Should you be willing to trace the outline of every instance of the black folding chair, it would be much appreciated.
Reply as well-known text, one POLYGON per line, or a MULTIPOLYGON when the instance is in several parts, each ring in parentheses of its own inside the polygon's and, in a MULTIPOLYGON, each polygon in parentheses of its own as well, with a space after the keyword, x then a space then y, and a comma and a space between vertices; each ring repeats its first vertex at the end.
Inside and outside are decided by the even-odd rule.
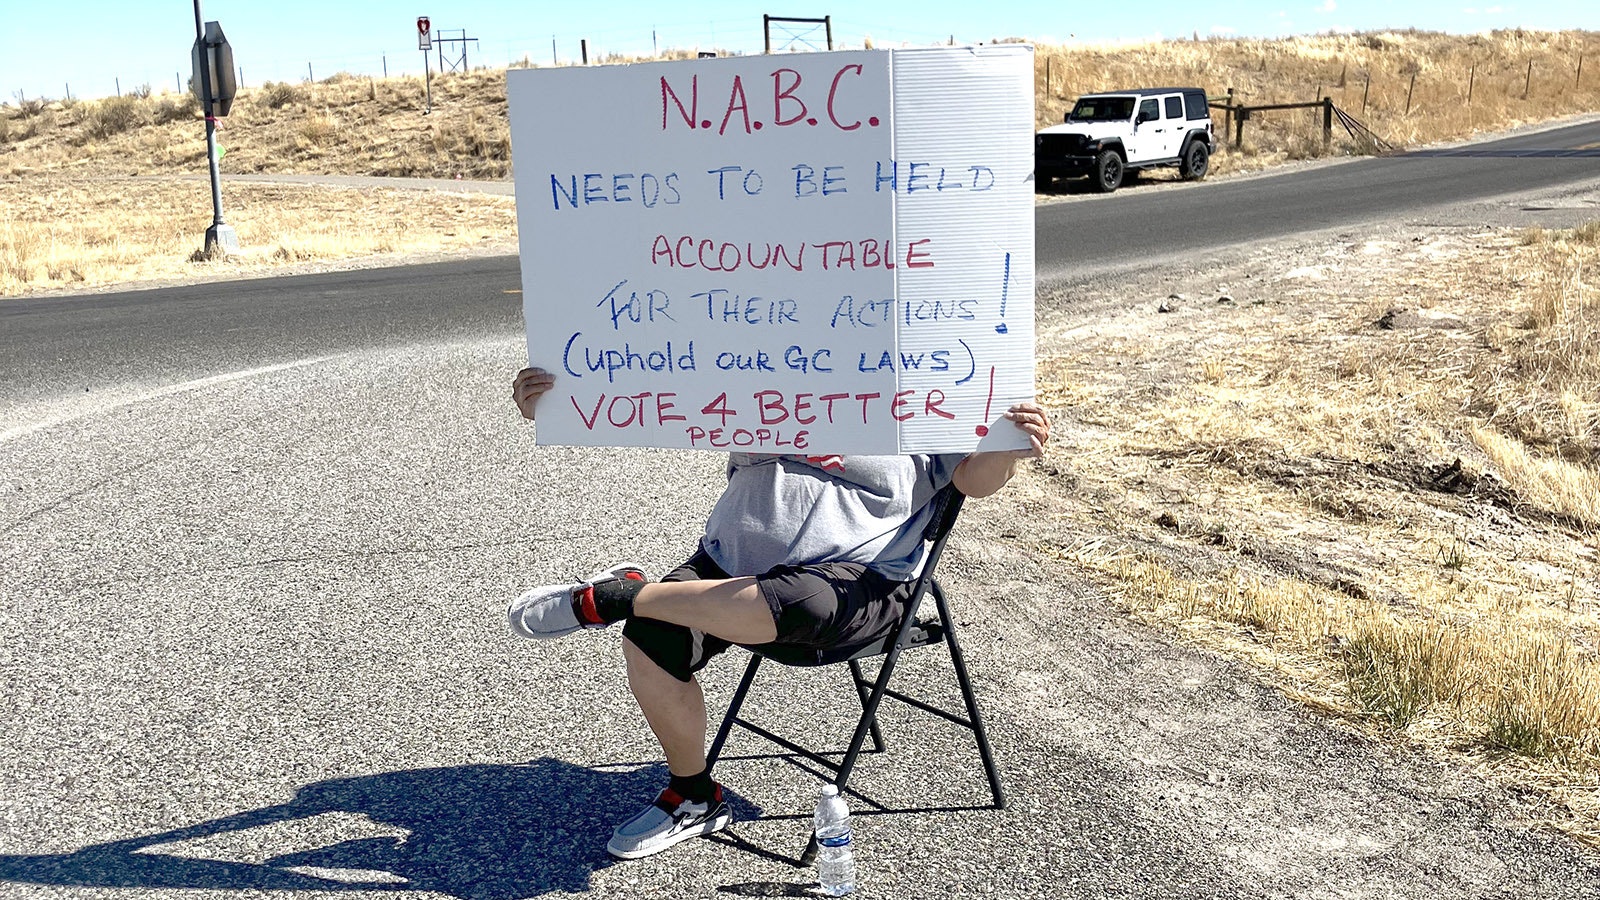
MULTIPOLYGON (((1004 809, 1008 804, 958 641, 946 594, 933 575, 965 498, 952 485, 942 490, 935 500, 936 511, 923 536, 928 546, 925 563, 908 599, 899 628, 888 637, 863 645, 841 647, 822 652, 762 647, 753 653, 710 748, 707 768, 714 767, 733 727, 737 725, 837 773, 834 782, 843 793, 867 737, 872 737, 872 752, 884 752, 885 746, 876 716, 882 698, 889 697, 973 731, 993 798, 993 808, 1004 809), (836 762, 740 716, 740 711, 763 658, 787 665, 810 667, 847 663, 863 710, 846 753, 836 762), (948 648, 967 714, 962 716, 888 687, 901 653, 909 649, 942 643, 948 648), (878 655, 884 658, 874 679, 866 678, 860 660, 878 655), (918 618, 924 596, 932 594, 938 618, 918 618)), ((814 835, 800 859, 803 866, 812 863, 817 851, 814 835)))

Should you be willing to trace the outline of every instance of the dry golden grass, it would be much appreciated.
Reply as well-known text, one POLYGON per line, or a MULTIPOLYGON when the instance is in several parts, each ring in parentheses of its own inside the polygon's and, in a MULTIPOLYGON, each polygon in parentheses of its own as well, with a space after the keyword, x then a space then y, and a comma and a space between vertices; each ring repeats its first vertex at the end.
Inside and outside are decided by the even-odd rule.
POLYGON ((397 254, 430 253, 476 248, 513 252, 515 244, 514 202, 510 197, 420 191, 364 190, 310 186, 230 183, 226 189, 226 213, 237 229, 243 251, 223 261, 199 262, 192 260, 211 221, 209 186, 204 180, 164 178, 36 179, 0 183, 0 297, 56 288, 87 287, 137 280, 174 280, 249 274, 284 264, 397 254))
MULTIPOLYGON (((271 83, 241 91, 218 133, 224 173, 349 174, 454 178, 505 178, 510 160, 503 69, 436 76, 433 80, 434 112, 424 115, 424 86, 422 78, 371 79, 340 75, 312 84, 271 83)), ((187 95, 167 94, 43 105, 36 113, 9 105, 0 108, 0 177, 22 178, 47 173, 91 173, 97 176, 204 172, 205 138, 196 103, 187 95)))
POLYGON ((1600 844, 1600 583, 1600 359, 1594 351, 1600 326, 1600 225, 1573 231, 1430 238, 1408 248, 1377 243, 1333 249, 1319 265, 1270 274, 1252 301, 1097 323, 1071 354, 1040 360, 1040 395, 1082 426, 1085 436, 1065 450, 1081 492, 1093 497, 1093 516, 1116 538, 1048 549, 1093 571, 1132 612, 1276 671, 1289 693, 1323 709, 1548 789, 1575 812, 1567 826, 1600 844))
MULTIPOLYGON (((1324 92, 1359 116, 1364 93, 1368 120, 1383 136, 1401 143, 1438 140, 1600 107, 1600 60, 1593 61, 1579 86, 1575 61, 1595 35, 1582 32, 1542 33, 1517 31, 1465 37, 1414 33, 1308 37, 1266 41, 1223 40, 1177 41, 1118 47, 1038 48, 1037 113, 1041 124, 1056 122, 1078 92, 1162 82, 1203 85, 1215 97, 1233 86, 1244 103, 1310 100, 1324 92), (1409 72, 1418 75, 1409 113, 1401 91, 1411 89, 1409 72), (1464 102, 1468 72, 1472 72, 1473 103, 1464 102)), ((100 190, 100 178, 205 172, 206 146, 196 104, 190 96, 141 90, 124 97, 62 103, 37 100, 0 106, 0 175, 8 201, 0 233, 1 295, 43 288, 168 276, 185 271, 193 220, 161 220, 183 206, 141 205, 141 196, 100 190), (82 237, 63 230, 67 220, 85 225, 82 237), (139 227, 114 230, 109 223, 127 220, 139 227)), ((509 173, 510 155, 503 69, 436 76, 433 113, 424 115, 424 83, 418 78, 373 79, 340 74, 312 84, 270 83, 242 91, 219 132, 223 173, 326 174, 499 179, 509 173)), ((236 210, 245 247, 281 246, 283 262, 450 245, 453 235, 420 233, 429 216, 413 216, 404 232, 384 225, 341 231, 303 218, 303 238, 286 236, 281 223, 302 213, 268 213, 265 227, 236 210)), ((1268 114, 1252 121, 1244 150, 1219 154, 1214 171, 1252 169, 1291 159, 1371 150, 1342 136, 1326 149, 1313 113, 1268 114)), ((1511 402, 1490 425, 1500 429, 1508 418, 1556 420, 1547 408, 1518 414, 1511 402)), ((1594 407, 1557 396, 1553 402, 1577 421, 1594 418, 1594 407)), ((278 195, 283 201, 326 196, 302 189, 278 195)), ((487 217, 509 207, 502 201, 481 198, 487 217)), ((1213 384, 1226 383, 1221 362, 1206 370, 1213 384)), ((1523 240, 1542 245, 1543 237, 1531 232, 1523 240)), ((244 197, 265 196, 264 189, 249 189, 244 197)))
MULTIPOLYGON (((1534 32, 1517 30, 1467 36, 1414 32, 1303 37, 1269 40, 1214 39, 1111 46, 1037 47, 1036 114, 1040 126, 1057 123, 1079 93, 1166 83, 1203 86, 1215 100, 1234 88, 1240 103, 1309 102, 1325 95, 1399 146, 1439 141, 1600 108, 1600 59, 1590 58, 1580 84, 1576 66, 1588 47, 1600 53, 1600 35, 1590 32, 1534 32)), ((424 84, 416 77, 377 79, 342 74, 311 84, 270 83, 242 91, 220 133, 226 172, 503 178, 510 163, 503 69, 436 76, 433 114, 424 116, 424 84)), ((64 104, 37 101, 0 107, 0 177, 55 171, 90 171, 97 175, 193 172, 204 168, 204 143, 195 104, 188 96, 167 93, 64 104)), ((1213 171, 1249 169, 1291 160, 1372 150, 1340 130, 1325 148, 1318 113, 1299 111, 1263 114, 1249 123, 1244 148, 1219 154, 1213 171)), ((682 58, 689 53, 669 50, 662 58, 682 58)))
MULTIPOLYGON (((1324 95, 1394 145, 1407 146, 1468 138, 1475 133, 1600 109, 1600 33, 1578 31, 1550 32, 1514 30, 1464 36, 1415 31, 1294 37, 1285 39, 1213 39, 1095 47, 1037 47, 1036 116, 1039 126, 1058 124, 1078 94, 1160 84, 1204 86, 1212 100, 1222 100, 1231 87, 1238 102, 1250 105, 1314 102, 1324 95), (1579 58, 1586 59, 1579 83, 1579 58)), ((1320 110, 1265 112, 1247 123, 1242 151, 1230 149, 1217 157, 1214 172, 1257 168, 1288 160, 1367 153, 1373 150, 1336 125, 1332 145, 1324 147, 1320 110)))

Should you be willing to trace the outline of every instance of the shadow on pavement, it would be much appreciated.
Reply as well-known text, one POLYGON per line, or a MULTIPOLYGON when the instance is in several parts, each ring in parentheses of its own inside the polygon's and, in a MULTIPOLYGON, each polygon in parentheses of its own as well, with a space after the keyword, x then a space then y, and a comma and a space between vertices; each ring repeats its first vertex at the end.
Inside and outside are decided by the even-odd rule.
POLYGON ((0 855, 0 881, 56 886, 249 890, 361 890, 434 891, 470 900, 506 900, 557 891, 589 891, 591 873, 612 863, 603 846, 613 826, 638 810, 666 780, 664 765, 621 771, 588 769, 545 757, 523 765, 476 765, 404 771, 318 782, 301 789, 292 801, 153 835, 86 847, 76 852, 52 855, 0 855), (209 848, 230 843, 254 849, 218 854, 256 859, 273 853, 271 838, 294 843, 293 827, 308 830, 307 819, 332 812, 357 815, 404 834, 346 840, 327 846, 267 856, 263 862, 205 858, 209 848), (248 829, 290 825, 289 838, 272 831, 249 837, 237 834, 248 829), (162 846, 192 841, 201 843, 179 855, 162 846))

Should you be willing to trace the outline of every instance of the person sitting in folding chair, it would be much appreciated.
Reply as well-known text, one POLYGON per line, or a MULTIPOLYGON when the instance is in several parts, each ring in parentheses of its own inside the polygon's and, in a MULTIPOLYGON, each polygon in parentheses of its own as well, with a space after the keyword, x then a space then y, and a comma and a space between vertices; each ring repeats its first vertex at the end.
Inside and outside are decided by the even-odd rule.
MULTIPOLYGON (((671 781, 651 805, 617 827, 606 848, 615 858, 632 859, 656 853, 691 837, 714 833, 728 826, 732 816, 707 768, 705 703, 695 675, 713 656, 733 646, 778 645, 825 649, 883 640, 896 626, 923 557, 922 537, 939 491, 949 483, 969 498, 996 493, 1012 478, 1021 459, 1042 457, 1049 434, 1048 415, 1037 403, 1019 403, 1004 414, 1030 440, 1028 449, 945 455, 817 457, 731 453, 727 487, 710 513, 697 554, 653 584, 638 565, 616 564, 581 583, 537 587, 509 603, 511 629, 525 637, 547 639, 622 621, 628 684, 666 757, 671 781)), ((529 367, 515 376, 512 394, 523 417, 533 421, 538 400, 554 383, 552 373, 529 367)))

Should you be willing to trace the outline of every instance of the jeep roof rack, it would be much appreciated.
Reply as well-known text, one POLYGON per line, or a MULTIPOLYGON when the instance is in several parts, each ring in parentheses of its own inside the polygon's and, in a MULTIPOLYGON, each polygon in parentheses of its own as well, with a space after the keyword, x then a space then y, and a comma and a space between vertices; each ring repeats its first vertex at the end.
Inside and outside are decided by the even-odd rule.
POLYGON ((1080 97, 1088 97, 1126 95, 1146 96, 1148 95, 1176 93, 1186 91, 1202 91, 1203 89, 1196 87, 1159 87, 1157 88, 1144 88, 1124 90, 1097 91, 1080 95, 1080 97))

